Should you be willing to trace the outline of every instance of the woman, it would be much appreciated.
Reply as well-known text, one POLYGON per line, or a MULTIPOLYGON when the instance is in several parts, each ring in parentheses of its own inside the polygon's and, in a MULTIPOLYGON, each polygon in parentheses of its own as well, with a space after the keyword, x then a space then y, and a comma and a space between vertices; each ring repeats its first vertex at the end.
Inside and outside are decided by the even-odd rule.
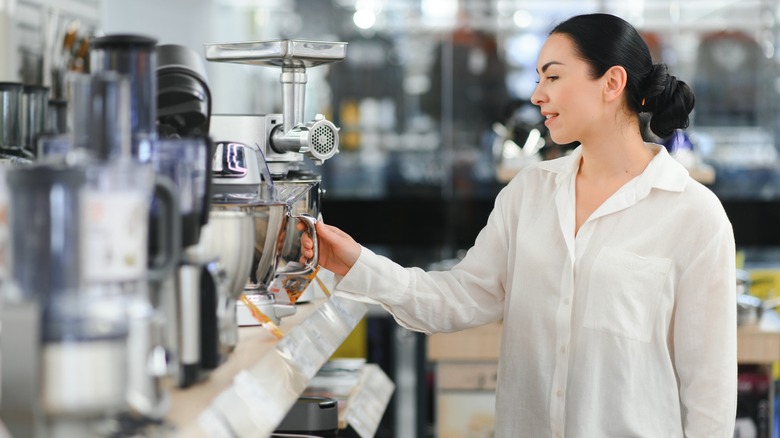
POLYGON ((361 246, 340 230, 319 223, 320 265, 338 274, 337 292, 350 297, 377 300, 405 327, 427 333, 460 330, 504 319, 497 388, 496 437, 541 436, 594 437, 612 436, 677 437, 732 437, 736 412, 736 353, 735 250, 732 228, 716 196, 696 181, 661 146, 642 142, 639 112, 651 113, 651 129, 662 138, 687 125, 695 98, 686 84, 669 75, 664 64, 653 65, 648 48, 631 24, 608 14, 576 15, 553 29, 541 51, 537 66, 540 81, 530 100, 539 107, 555 143, 579 141, 581 145, 569 156, 537 164, 520 172, 499 194, 487 224, 462 262, 446 273, 403 268, 361 246))

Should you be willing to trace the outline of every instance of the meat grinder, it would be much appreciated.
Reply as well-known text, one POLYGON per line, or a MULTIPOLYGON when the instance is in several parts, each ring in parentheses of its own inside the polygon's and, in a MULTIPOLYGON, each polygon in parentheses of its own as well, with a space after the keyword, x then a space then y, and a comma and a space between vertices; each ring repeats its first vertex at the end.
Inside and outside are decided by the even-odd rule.
MULTIPOLYGON (((211 114, 210 135, 222 148, 218 147, 215 156, 213 179, 215 197, 222 197, 220 209, 224 209, 230 195, 250 191, 262 203, 282 201, 293 217, 310 216, 316 219, 319 215, 321 177, 317 173, 304 170, 302 165, 305 156, 318 165, 338 153, 339 129, 321 114, 316 115, 313 120, 304 121, 305 88, 307 81, 306 69, 324 64, 344 60, 346 52, 346 43, 293 40, 275 40, 269 41, 220 44, 207 44, 205 48, 207 61, 246 64, 281 68, 280 80, 282 87, 282 114, 249 115, 245 114, 211 114), (234 172, 229 169, 228 149, 240 152, 247 159, 239 160, 247 166, 234 172), (293 192, 297 193, 292 202, 288 195, 293 192)), ((296 229, 297 220, 286 221, 283 241, 278 255, 280 263, 273 263, 287 268, 279 269, 259 285, 256 278, 248 282, 246 296, 274 321, 278 322, 281 317, 294 313, 294 307, 278 302, 268 290, 275 276, 283 276, 289 285, 311 280, 311 273, 317 266, 310 261, 297 266, 300 237, 302 232, 296 229)), ((241 325, 251 325, 255 323, 248 310, 239 302, 238 319, 241 325)), ((256 247, 267 243, 258 241, 256 247)), ((244 196, 241 203, 248 201, 244 196)))

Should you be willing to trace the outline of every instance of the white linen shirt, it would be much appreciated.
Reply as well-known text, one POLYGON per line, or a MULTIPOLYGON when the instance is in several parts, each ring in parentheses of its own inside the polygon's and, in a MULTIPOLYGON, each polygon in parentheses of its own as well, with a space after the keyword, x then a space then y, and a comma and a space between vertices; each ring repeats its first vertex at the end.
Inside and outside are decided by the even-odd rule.
POLYGON ((498 195, 488 222, 463 260, 449 272, 432 272, 402 267, 363 248, 355 266, 336 283, 337 294, 361 300, 367 298, 380 302, 402 326, 427 333, 461 330, 503 319, 496 400, 496 437, 733 437, 737 394, 735 245, 731 225, 716 195, 689 177, 686 170, 659 145, 648 145, 657 153, 643 173, 620 188, 587 219, 575 236, 575 179, 581 156, 581 146, 569 156, 536 164, 520 172, 498 195))

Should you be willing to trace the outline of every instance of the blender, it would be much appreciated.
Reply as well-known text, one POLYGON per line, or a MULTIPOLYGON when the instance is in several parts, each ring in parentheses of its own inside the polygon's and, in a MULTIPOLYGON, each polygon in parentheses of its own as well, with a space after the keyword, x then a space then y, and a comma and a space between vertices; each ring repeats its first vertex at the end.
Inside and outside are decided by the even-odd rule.
POLYGON ((157 136, 156 126, 157 120, 155 100, 157 95, 157 85, 155 73, 156 66, 155 39, 140 35, 126 34, 112 34, 94 38, 90 42, 90 64, 91 73, 110 71, 126 75, 130 78, 131 132, 131 144, 132 154, 135 159, 142 162, 150 161, 151 147, 157 136))
POLYGON ((85 167, 87 176, 84 205, 85 211, 84 288, 103 290, 128 297, 127 314, 129 330, 126 374, 129 409, 135 417, 160 419, 167 410, 168 397, 162 385, 164 379, 170 372, 170 359, 176 350, 165 336, 170 322, 159 303, 168 295, 154 287, 173 277, 180 258, 180 237, 179 196, 170 178, 155 173, 152 164, 138 161, 133 154, 131 130, 131 79, 126 75, 111 71, 74 75, 68 81, 72 101, 68 108, 72 126, 72 157, 85 167))
POLYGON ((126 409, 126 378, 128 326, 125 310, 125 296, 83 287, 81 250, 84 243, 81 206, 86 179, 85 169, 49 166, 9 169, 6 178, 10 194, 10 233, 12 262, 10 280, 3 283, 2 332, 0 339, 3 355, 0 412, 13 436, 94 436, 108 424, 113 415, 126 409))

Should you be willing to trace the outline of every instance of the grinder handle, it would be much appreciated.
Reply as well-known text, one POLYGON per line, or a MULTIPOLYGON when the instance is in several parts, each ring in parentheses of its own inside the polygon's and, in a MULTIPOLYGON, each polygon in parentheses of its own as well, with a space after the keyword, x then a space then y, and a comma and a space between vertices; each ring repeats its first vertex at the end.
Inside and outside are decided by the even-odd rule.
POLYGON ((291 214, 290 218, 302 221, 307 227, 307 230, 313 242, 313 257, 308 260, 303 267, 297 269, 293 268, 286 269, 288 268, 278 270, 275 274, 280 275, 294 276, 303 275, 308 275, 316 269, 318 265, 318 240, 316 228, 317 219, 310 215, 305 213, 300 214, 291 214))

